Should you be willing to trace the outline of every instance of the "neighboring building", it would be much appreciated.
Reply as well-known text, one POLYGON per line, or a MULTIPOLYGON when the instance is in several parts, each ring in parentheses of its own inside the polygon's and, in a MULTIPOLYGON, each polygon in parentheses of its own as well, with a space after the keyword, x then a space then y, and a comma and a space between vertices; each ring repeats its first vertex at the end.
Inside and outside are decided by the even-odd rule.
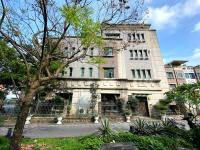
POLYGON ((200 81, 200 65, 199 65, 195 67, 194 66, 194 70, 197 80, 200 81))
MULTIPOLYGON (((104 51, 92 46, 89 49, 85 58, 71 64, 64 70, 60 77, 61 89, 59 92, 63 93, 66 91, 70 96, 69 100, 72 104, 72 113, 76 113, 78 111, 84 114, 88 112, 91 104, 91 84, 97 84, 97 101, 96 110, 103 115, 109 114, 116 115, 120 115, 119 105, 118 100, 122 99, 126 102, 130 97, 135 97, 139 100, 137 112, 138 115, 149 116, 151 113, 152 106, 156 104, 162 98, 164 93, 169 90, 169 88, 164 67, 156 33, 156 30, 151 29, 149 24, 142 25, 134 24, 122 24, 118 25, 106 25, 103 31, 104 41, 105 39, 104 51), (103 56, 106 62, 105 64, 93 64, 87 63, 94 57, 99 56, 99 55, 103 56)), ((62 41, 61 46, 69 57, 76 53, 80 47, 80 41, 78 41, 73 37, 68 37, 62 41)))
POLYGON ((170 89, 172 89, 179 85, 183 84, 184 83, 196 83, 200 78, 200 66, 193 67, 191 66, 187 66, 184 64, 188 61, 180 60, 173 60, 173 61, 165 65, 165 69, 168 81, 168 82, 170 89))

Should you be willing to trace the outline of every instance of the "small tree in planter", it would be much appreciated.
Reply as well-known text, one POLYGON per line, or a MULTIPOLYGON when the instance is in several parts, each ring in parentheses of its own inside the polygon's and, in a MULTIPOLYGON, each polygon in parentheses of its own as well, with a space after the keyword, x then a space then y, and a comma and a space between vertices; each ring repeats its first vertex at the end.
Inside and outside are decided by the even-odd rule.
POLYGON ((129 122, 127 123, 131 122, 130 119, 132 113, 131 112, 129 109, 125 109, 124 112, 124 114, 126 118, 126 122, 129 122))
POLYGON ((154 108, 158 114, 159 118, 160 116, 162 121, 163 119, 163 122, 166 118, 166 114, 168 110, 169 106, 169 104, 172 102, 168 100, 164 100, 162 99, 160 100, 159 101, 155 106, 154 104, 154 108))
POLYGON ((99 123, 99 114, 96 112, 93 113, 94 123, 99 123))

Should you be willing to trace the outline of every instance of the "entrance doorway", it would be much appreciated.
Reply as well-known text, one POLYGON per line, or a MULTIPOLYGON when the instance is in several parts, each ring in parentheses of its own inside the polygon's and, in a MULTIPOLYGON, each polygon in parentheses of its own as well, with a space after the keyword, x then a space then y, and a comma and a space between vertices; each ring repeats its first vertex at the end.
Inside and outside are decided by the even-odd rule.
POLYGON ((101 103, 100 108, 101 106, 100 110, 102 115, 117 115, 119 114, 121 110, 120 109, 119 103, 120 103, 119 99, 120 95, 118 94, 101 94, 101 103))
POLYGON ((147 99, 146 95, 145 97, 141 96, 143 97, 139 96, 136 96, 136 97, 138 100, 138 114, 142 116, 148 116, 149 118, 149 112, 147 99))

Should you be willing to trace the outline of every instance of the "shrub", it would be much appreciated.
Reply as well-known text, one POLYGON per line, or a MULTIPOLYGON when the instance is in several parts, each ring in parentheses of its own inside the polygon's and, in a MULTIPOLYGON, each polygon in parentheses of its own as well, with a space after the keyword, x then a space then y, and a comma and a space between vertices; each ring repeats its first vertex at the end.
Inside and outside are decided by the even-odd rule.
POLYGON ((133 126, 131 126, 130 131, 130 132, 141 135, 148 135, 150 131, 148 129, 148 124, 145 120, 137 119, 133 124, 133 126))
POLYGON ((198 148, 200 148, 200 126, 197 126, 197 127, 191 130, 191 139, 193 144, 198 148))
POLYGON ((110 138, 113 133, 113 132, 110 126, 109 120, 106 118, 103 120, 101 120, 101 127, 99 129, 100 134, 103 138, 105 141, 106 142, 110 142, 110 138))
POLYGON ((85 137, 81 139, 80 140, 81 143, 84 149, 89 150, 99 150, 102 144, 104 143, 102 138, 98 137, 94 135, 90 135, 90 136, 85 137))
POLYGON ((194 146, 191 144, 187 141, 187 142, 183 139, 178 138, 174 138, 165 136, 141 136, 135 135, 131 133, 127 132, 121 132, 112 136, 113 140, 114 140, 117 142, 131 142, 135 143, 136 146, 141 150, 176 150, 177 146, 178 147, 192 148, 194 146))

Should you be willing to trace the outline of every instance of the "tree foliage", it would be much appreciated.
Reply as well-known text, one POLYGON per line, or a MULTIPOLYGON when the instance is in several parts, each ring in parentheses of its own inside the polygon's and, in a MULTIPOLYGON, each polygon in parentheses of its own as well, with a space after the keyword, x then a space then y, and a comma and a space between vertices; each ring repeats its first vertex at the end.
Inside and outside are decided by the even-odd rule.
POLYGON ((25 66, 23 62, 21 61, 21 57, 19 55, 14 49, 9 46, 8 45, 6 42, 1 40, 0 43, 0 77, 0 83, 7 84, 12 84, 12 80, 11 78, 16 81, 17 84, 25 79, 25 66))
POLYGON ((187 108, 188 108, 188 112, 192 112, 192 113, 198 109, 198 105, 200 104, 200 82, 196 82, 198 83, 188 84, 184 84, 180 85, 174 89, 166 93, 167 98, 169 101, 173 101, 177 102, 177 104, 183 103, 187 105, 186 109, 187 108))
MULTIPOLYGON (((3 68, 7 74, 11 75, 15 78, 23 81, 25 89, 25 94, 20 98, 21 103, 20 112, 17 119, 11 143, 10 150, 18 150, 23 131, 25 121, 28 115, 31 104, 35 95, 39 88, 48 84, 53 80, 57 79, 64 68, 69 66, 72 63, 86 57, 90 46, 96 47, 100 47, 100 50, 103 42, 101 33, 102 25, 110 23, 115 23, 115 24, 127 22, 138 23, 142 18, 144 10, 142 6, 145 1, 137 0, 131 1, 129 7, 125 6, 125 3, 117 0, 64 0, 60 1, 50 0, 0 0, 0 38, 5 42, 12 46, 12 48, 7 48, 1 57, 6 61, 1 61, 1 65, 0 68, 3 68), (77 47, 73 51, 72 55, 68 56, 66 51, 61 48, 64 41, 69 41, 71 40, 77 43, 77 47), (2 56, 5 55, 9 57, 2 56)), ((7 76, 5 73, 3 77, 7 76)), ((1 45, 5 47, 5 44, 1 45)))

